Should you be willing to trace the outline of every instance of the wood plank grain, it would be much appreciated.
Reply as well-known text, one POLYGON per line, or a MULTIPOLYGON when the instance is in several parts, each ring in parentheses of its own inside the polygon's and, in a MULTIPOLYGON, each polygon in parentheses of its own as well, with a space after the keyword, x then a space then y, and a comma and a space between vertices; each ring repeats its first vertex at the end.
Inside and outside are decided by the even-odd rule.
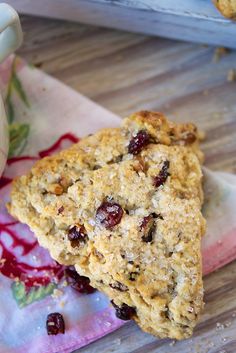
POLYGON ((58 0, 54 1, 46 0, 35 1, 21 0, 8 0, 9 4, 15 7, 17 10, 26 14, 35 14, 50 17, 70 20, 102 26, 167 37, 203 43, 208 43, 218 45, 223 45, 236 48, 236 27, 234 22, 224 18, 217 11, 210 0, 158 0, 160 1, 150 0, 145 1, 139 0, 135 1, 119 0, 114 1, 108 0, 58 0))
POLYGON ((236 111, 235 100, 236 82, 227 82, 227 74, 229 70, 236 67, 236 52, 232 51, 218 62, 213 62, 214 48, 133 34, 74 24, 40 19, 34 19, 35 25, 32 29, 27 19, 23 19, 23 27, 25 31, 25 45, 22 50, 27 59, 37 65, 42 64, 42 68, 104 106, 122 116, 139 109, 151 109, 162 110, 173 119, 186 121, 191 119, 197 122, 200 128, 207 132, 208 138, 203 144, 207 164, 212 168, 236 171, 235 134, 235 119, 236 111), (227 124, 231 124, 231 128, 226 131, 227 124), (212 137, 210 132, 214 129, 212 137))
MULTIPOLYGON (((189 16, 205 19, 210 18, 208 19, 216 20, 222 22, 228 21, 219 13, 211 0, 178 0, 178 2, 171 0, 138 0, 134 1, 130 0, 88 0, 92 3, 111 5, 119 7, 125 7, 125 9, 142 10, 165 13, 174 15, 189 16)), ((54 10, 57 6, 62 16, 64 11, 67 16, 70 12, 72 7, 74 11, 80 7, 81 2, 80 0, 72 1, 71 0, 66 2, 61 1, 57 1, 56 6, 48 1, 44 3, 45 7, 43 11, 46 15, 46 11, 54 10)), ((29 2, 25 0, 17 0, 17 4, 13 2, 13 4, 19 6, 17 7, 23 11, 35 11, 32 13, 36 14, 37 6, 37 4, 33 4, 36 6, 30 6, 29 2)))
MULTIPOLYGON (((162 111, 176 121, 193 121, 208 134, 202 148, 206 155, 206 165, 212 169, 225 170, 236 172, 236 82, 227 82, 227 74, 229 70, 236 67, 236 52, 232 51, 217 62, 213 62, 214 48, 123 32, 59 21, 28 17, 23 17, 22 22, 25 33, 25 42, 19 53, 32 63, 58 78, 75 89, 85 94, 119 115, 124 116, 137 109, 153 109, 162 111)), ((131 322, 115 332, 77 351, 81 353, 112 353, 145 353, 149 352, 168 353, 236 353, 236 261, 220 270, 204 278, 205 296, 206 305, 202 319, 195 331, 193 338, 173 344, 171 340, 158 340, 150 335, 141 332, 135 324, 131 322)))
POLYGON ((211 17, 215 19, 219 19, 222 20, 222 17, 216 9, 211 0, 187 0, 189 1, 183 0, 178 0, 178 2, 171 0, 157 0, 159 1, 151 0, 138 0, 134 1, 130 0, 116 0, 115 2, 112 0, 91 0, 98 3, 111 4, 113 3, 117 6, 121 6, 132 9, 151 10, 157 12, 161 12, 171 14, 190 16, 195 16, 199 18, 204 18, 211 17))

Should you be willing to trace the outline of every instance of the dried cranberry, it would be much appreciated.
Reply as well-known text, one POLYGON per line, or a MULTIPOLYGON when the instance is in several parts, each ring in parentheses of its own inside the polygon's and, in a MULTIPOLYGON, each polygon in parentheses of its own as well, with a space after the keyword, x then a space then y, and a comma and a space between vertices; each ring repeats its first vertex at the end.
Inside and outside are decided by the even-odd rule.
POLYGON ((196 135, 194 133, 190 132, 189 132, 182 138, 182 142, 183 140, 185 144, 191 144, 195 142, 196 140, 196 135))
POLYGON ((142 240, 145 242, 151 242, 153 239, 153 235, 155 231, 156 227, 156 224, 154 218, 156 218, 157 215, 153 216, 153 214, 149 214, 151 215, 144 217, 142 222, 140 226, 140 230, 142 234, 142 240))
POLYGON ((60 333, 64 334, 65 330, 65 326, 63 317, 60 313, 54 312, 56 313, 52 313, 47 316, 46 326, 48 335, 56 335, 60 333))
POLYGON ((79 227, 75 226, 73 226, 73 227, 69 229, 68 234, 68 239, 73 242, 75 243, 73 244, 77 243, 79 244, 81 242, 85 243, 88 238, 87 233, 86 235, 86 231, 84 227, 84 226, 79 227))
POLYGON ((128 290, 128 287, 120 282, 118 281, 115 282, 108 285, 112 288, 123 292, 128 290))
POLYGON ((154 186, 157 187, 158 187, 164 184, 168 177, 170 175, 168 171, 169 167, 170 164, 168 160, 166 160, 163 164, 161 171, 160 171, 158 176, 154 177, 154 186))
POLYGON ((64 209, 64 206, 60 206, 62 207, 58 208, 58 214, 57 212, 58 215, 62 213, 63 213, 64 209))
POLYGON ((113 302, 113 300, 112 299, 111 303, 115 309, 116 313, 116 315, 119 319, 124 320, 128 320, 132 319, 132 318, 136 313, 136 311, 134 307, 131 307, 124 303, 120 307, 113 302))
POLYGON ((134 155, 137 155, 145 146, 149 144, 150 140, 150 135, 144 130, 140 130, 130 141, 128 148, 128 152, 134 155))
POLYGON ((90 279, 84 276, 80 276, 72 266, 69 267, 65 269, 65 274, 67 281, 71 287, 80 293, 86 294, 90 294, 96 291, 90 284, 90 279))
POLYGON ((97 210, 96 215, 96 220, 106 228, 109 229, 113 228, 116 225, 120 222, 123 215, 123 210, 121 206, 117 203, 112 202, 108 201, 104 201, 97 210))

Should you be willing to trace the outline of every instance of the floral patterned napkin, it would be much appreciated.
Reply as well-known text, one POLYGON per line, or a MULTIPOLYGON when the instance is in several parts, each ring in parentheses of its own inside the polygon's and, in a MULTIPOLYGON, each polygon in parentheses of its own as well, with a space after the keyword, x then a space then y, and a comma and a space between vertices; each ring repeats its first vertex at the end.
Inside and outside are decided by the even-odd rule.
MULTIPOLYGON (((27 226, 16 221, 8 214, 5 205, 9 198, 12 178, 26 172, 38 159, 56 152, 77 141, 81 137, 102 127, 118 126, 120 118, 56 80, 33 67, 28 66, 23 60, 12 56, 0 66, 0 87, 4 95, 9 120, 10 140, 9 158, 4 174, 0 180, 0 352, 7 353, 68 353, 97 339, 121 326, 123 322, 116 318, 106 296, 98 292, 88 295, 80 294, 66 285, 63 275, 63 268, 51 259, 47 251, 39 246, 34 235, 27 226), (47 336, 45 325, 47 315, 52 312, 60 312, 65 318, 66 331, 64 335, 47 336)), ((236 176, 224 173, 215 173, 205 170, 205 183, 206 201, 204 205, 204 212, 208 222, 208 231, 202 242, 204 274, 208 273, 220 267, 236 258, 236 221, 233 214, 236 204, 236 176)))

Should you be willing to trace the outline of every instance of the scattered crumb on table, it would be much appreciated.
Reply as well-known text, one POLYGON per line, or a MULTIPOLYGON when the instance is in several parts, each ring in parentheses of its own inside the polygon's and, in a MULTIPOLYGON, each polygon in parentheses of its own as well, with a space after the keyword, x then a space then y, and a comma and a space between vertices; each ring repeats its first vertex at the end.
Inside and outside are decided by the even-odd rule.
POLYGON ((234 69, 230 69, 227 74, 227 81, 230 82, 236 81, 236 70, 234 69))
POLYGON ((54 289, 52 294, 51 295, 52 298, 55 299, 56 299, 63 295, 63 291, 62 291, 58 289, 54 289))
POLYGON ((214 52, 213 58, 213 62, 217 62, 224 56, 230 53, 230 49, 223 47, 217 47, 214 52))

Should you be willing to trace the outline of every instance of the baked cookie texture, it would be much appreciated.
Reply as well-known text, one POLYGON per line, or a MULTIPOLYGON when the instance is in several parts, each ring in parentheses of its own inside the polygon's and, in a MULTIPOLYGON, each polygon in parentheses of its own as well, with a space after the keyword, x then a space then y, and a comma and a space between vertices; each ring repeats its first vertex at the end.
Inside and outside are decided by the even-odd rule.
POLYGON ((229 18, 232 19, 236 19, 236 0, 214 0, 214 2, 216 6, 219 10, 224 16, 229 18))
POLYGON ((203 200, 201 163, 203 157, 199 147, 199 135, 196 127, 192 124, 178 124, 170 122, 160 113, 141 111, 124 120, 120 128, 103 129, 92 135, 84 138, 78 143, 54 156, 47 157, 37 162, 29 173, 16 179, 13 183, 9 210, 12 215, 29 226, 36 235, 40 244, 49 250, 53 258, 62 264, 75 266, 79 273, 90 278, 91 285, 107 294, 112 301, 118 316, 123 319, 134 319, 143 330, 162 338, 167 337, 178 339, 186 338, 191 335, 203 306, 203 290, 200 245, 206 222, 200 212, 203 200))

